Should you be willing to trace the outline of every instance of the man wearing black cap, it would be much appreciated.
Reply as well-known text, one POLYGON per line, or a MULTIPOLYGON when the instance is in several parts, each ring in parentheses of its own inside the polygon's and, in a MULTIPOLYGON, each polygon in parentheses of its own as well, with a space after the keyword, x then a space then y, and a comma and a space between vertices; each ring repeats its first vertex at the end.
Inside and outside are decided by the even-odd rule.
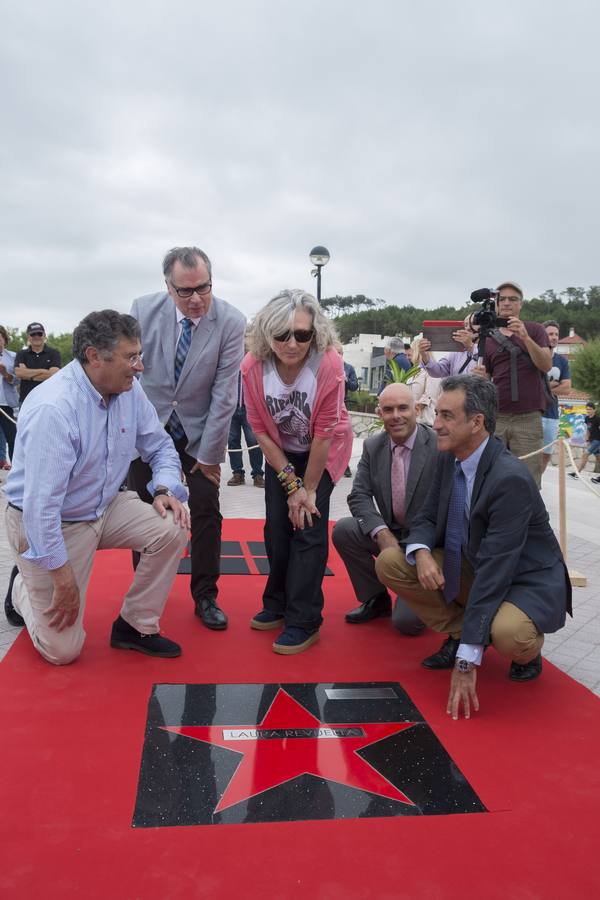
POLYGON ((47 345, 44 326, 38 322, 28 324, 26 331, 29 346, 25 349, 18 351, 15 360, 15 375, 20 380, 19 399, 21 406, 27 396, 34 388, 57 372, 61 366, 61 356, 58 350, 47 345))

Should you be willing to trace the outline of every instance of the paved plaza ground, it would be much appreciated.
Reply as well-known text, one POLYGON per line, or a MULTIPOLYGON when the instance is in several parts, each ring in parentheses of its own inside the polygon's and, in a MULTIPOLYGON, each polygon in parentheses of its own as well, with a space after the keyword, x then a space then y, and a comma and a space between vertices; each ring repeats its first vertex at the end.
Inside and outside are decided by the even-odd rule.
MULTIPOLYGON (((590 473, 584 473, 583 481, 567 478, 568 561, 570 570, 575 570, 587 577, 587 586, 573 589, 574 616, 560 632, 546 637, 543 653, 548 660, 600 696, 600 492, 596 486, 590 484, 590 473)), ((254 487, 250 478, 245 486, 229 487, 225 483, 230 476, 229 464, 223 466, 223 485, 221 493, 222 512, 225 518, 264 518, 264 492, 254 487)), ((558 534, 558 469, 550 466, 544 475, 542 492, 554 529, 558 534)), ((6 504, 2 498, 0 505, 2 512, 0 523, 0 591, 3 599, 12 563, 6 540, 3 511, 6 504)), ((331 519, 336 520, 349 514, 346 498, 351 486, 351 479, 343 478, 332 493, 331 519)), ((0 612, 0 660, 5 656, 20 630, 9 625, 0 612)), ((354 446, 352 465, 353 469, 360 455, 362 441, 356 439, 354 446)), ((349 590, 348 609, 356 604, 349 590)))

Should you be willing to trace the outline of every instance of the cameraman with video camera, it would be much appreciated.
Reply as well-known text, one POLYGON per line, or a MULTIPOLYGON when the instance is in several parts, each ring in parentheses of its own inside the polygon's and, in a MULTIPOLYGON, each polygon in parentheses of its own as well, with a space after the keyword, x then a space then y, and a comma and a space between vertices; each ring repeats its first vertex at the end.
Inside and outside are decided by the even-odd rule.
MULTIPOLYGON (((552 358, 549 340, 545 328, 540 324, 519 319, 523 301, 523 289, 514 281, 501 282, 494 293, 487 290, 475 291, 470 298, 476 302, 484 301, 484 311, 473 315, 474 323, 481 325, 483 361, 471 374, 488 374, 497 389, 499 408, 495 433, 515 456, 519 457, 540 449, 543 443, 542 414, 549 402, 545 375, 552 367, 552 358), (492 299, 484 300, 483 294, 495 299, 497 316, 488 309, 492 299)), ((538 454, 523 461, 540 488, 541 484, 542 456, 538 454)))

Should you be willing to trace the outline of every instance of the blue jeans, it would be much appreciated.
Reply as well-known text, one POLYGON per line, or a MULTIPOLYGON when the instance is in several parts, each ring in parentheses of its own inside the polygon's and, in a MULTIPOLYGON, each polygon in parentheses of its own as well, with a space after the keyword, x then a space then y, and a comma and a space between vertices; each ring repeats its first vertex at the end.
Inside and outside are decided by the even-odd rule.
MULTIPOLYGON (((244 405, 236 409, 231 420, 228 441, 229 454, 232 471, 244 475, 243 457, 241 450, 241 435, 243 430, 247 447, 251 447, 258 442, 248 422, 244 405)), ((262 451, 258 448, 248 450, 252 477, 263 475, 263 458, 262 451)))

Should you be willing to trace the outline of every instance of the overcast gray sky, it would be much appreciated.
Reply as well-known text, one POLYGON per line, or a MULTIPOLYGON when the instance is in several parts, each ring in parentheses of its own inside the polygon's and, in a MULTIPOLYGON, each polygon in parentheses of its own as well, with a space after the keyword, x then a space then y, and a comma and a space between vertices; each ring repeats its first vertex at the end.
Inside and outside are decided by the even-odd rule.
POLYGON ((323 272, 323 295, 362 293, 401 305, 461 304, 471 290, 509 278, 521 281, 528 297, 550 288, 599 283, 598 231, 600 147, 598 42, 600 7, 596 2, 429 0, 301 0, 196 0, 128 0, 0 2, 1 160, 0 210, 2 279, 0 322, 17 327, 39 318, 50 332, 69 330, 91 309, 111 307, 127 311, 134 296, 162 289, 161 258, 172 245, 196 243, 213 261, 215 293, 251 315, 283 286, 315 290, 307 254, 316 243, 328 246, 332 259, 323 272))

